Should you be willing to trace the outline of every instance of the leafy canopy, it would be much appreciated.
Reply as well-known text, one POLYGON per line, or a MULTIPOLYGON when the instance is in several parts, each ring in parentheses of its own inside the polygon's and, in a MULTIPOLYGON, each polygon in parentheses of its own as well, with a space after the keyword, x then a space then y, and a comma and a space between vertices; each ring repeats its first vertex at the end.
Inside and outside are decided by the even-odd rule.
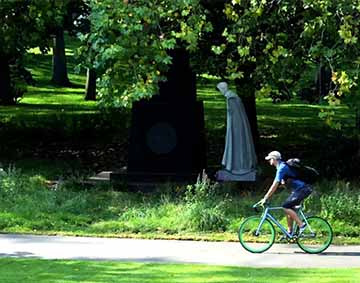
POLYGON ((65 1, 57 1, 27 0, 23 1, 17 0, 13 1, 5 0, 0 0, 0 44, 1 46, 0 55, 9 58, 15 58, 24 54, 26 50, 32 47, 40 47, 44 52, 48 47, 49 34, 47 32, 47 27, 52 23, 61 22, 64 4, 65 1))
MULTIPOLYGON (((321 68, 330 69, 332 86, 326 98, 331 105, 337 105, 342 100, 351 106, 359 109, 359 89, 358 85, 360 57, 359 29, 360 1, 347 0, 339 1, 323 0, 283 1, 248 1, 234 0, 225 5, 224 12, 226 16, 227 22, 222 34, 224 39, 222 43, 211 47, 218 56, 226 55, 226 71, 233 78, 251 77, 258 91, 267 94, 273 92, 278 93, 285 91, 292 93, 298 93, 303 89, 314 83, 315 79, 321 68), (246 74, 244 66, 253 66, 251 74, 246 74)), ((322 113, 330 119, 329 113, 322 113)))
POLYGON ((354 107, 359 107, 359 89, 358 85, 360 57, 359 28, 360 0, 304 0, 300 1, 286 0, 234 0, 230 1, 172 0, 128 0, 119 1, 105 0, 89 0, 91 8, 91 32, 81 38, 87 43, 82 47, 88 56, 88 63, 97 69, 100 73, 99 93, 105 103, 119 106, 128 105, 133 101, 150 96, 157 92, 157 83, 165 79, 164 75, 171 61, 167 51, 176 47, 186 48, 196 57, 201 59, 202 69, 214 74, 220 74, 231 79, 248 79, 259 93, 265 94, 285 92, 294 94, 313 83, 321 67, 331 71, 332 88, 326 97, 330 104, 335 105, 342 100, 354 107), (219 65, 214 69, 214 62, 219 65))
POLYGON ((91 33, 81 37, 86 43, 80 51, 90 55, 88 64, 92 65, 102 74, 98 86, 99 95, 105 103, 117 106, 128 106, 132 101, 153 95, 158 89, 158 82, 165 80, 164 74, 171 63, 171 59, 167 51, 176 47, 181 47, 193 52, 197 51, 198 42, 203 34, 212 30, 211 24, 207 22, 206 15, 207 11, 202 7, 199 0, 190 0, 178 1, 160 0, 150 1, 146 0, 128 1, 96 0, 90 0, 91 10, 91 33))

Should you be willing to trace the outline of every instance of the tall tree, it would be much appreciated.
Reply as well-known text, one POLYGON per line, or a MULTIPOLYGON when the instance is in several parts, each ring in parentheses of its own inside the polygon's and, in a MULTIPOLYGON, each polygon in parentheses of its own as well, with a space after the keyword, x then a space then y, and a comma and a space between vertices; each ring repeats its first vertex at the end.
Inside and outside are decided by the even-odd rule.
POLYGON ((65 51, 64 28, 59 26, 55 28, 55 33, 53 36, 53 44, 52 51, 53 49, 52 68, 52 77, 51 82, 56 85, 61 86, 70 86, 71 84, 68 77, 67 64, 65 51))
POLYGON ((86 41, 90 46, 83 47, 91 54, 92 64, 101 75, 99 79, 98 90, 102 103, 123 106, 129 105, 133 101, 148 97, 158 92, 158 83, 166 79, 165 75, 171 63, 171 58, 168 51, 176 47, 184 48, 192 52, 196 51, 198 39, 205 32, 211 31, 211 26, 206 20, 205 11, 199 1, 148 1, 144 0, 130 1, 91 0, 91 33, 86 37, 86 41), (109 23, 104 26, 104 22, 109 23))
MULTIPOLYGON (((72 1, 68 7, 69 11, 71 11, 71 15, 73 16, 72 22, 68 24, 68 26, 72 25, 74 26, 71 30, 73 34, 74 30, 80 37, 83 41, 82 52, 77 54, 79 59, 80 59, 82 67, 86 67, 86 75, 85 96, 85 100, 96 100, 96 81, 97 77, 95 68, 92 65, 92 56, 86 56, 92 53, 91 46, 87 40, 87 37, 83 34, 89 34, 91 29, 89 17, 91 12, 89 1, 83 0, 79 0, 75 1, 72 1)), ((81 68, 81 66, 77 67, 81 68)))
POLYGON ((51 82, 60 86, 70 86, 71 84, 68 77, 67 62, 65 50, 65 43, 64 32, 67 31, 70 35, 74 35, 78 32, 84 31, 84 29, 88 29, 89 23, 87 19, 89 12, 88 6, 85 0, 53 0, 52 2, 53 8, 59 10, 59 20, 52 23, 49 27, 53 37, 53 44, 52 77, 51 82))
POLYGON ((48 48, 49 44, 48 39, 48 35, 46 31, 46 25, 56 19, 57 11, 50 5, 49 1, 34 0, 20 1, 8 1, 4 0, 0 2, 0 72, 1 76, 0 83, 0 104, 5 105, 16 104, 19 92, 16 85, 16 79, 19 75, 24 74, 23 57, 28 49, 34 47, 39 47, 44 53, 48 48))
POLYGON ((95 101, 96 99, 96 71, 92 68, 87 68, 87 74, 85 90, 85 100, 90 100, 95 101))
MULTIPOLYGON (((313 85, 317 74, 322 67, 331 71, 333 86, 326 97, 330 104, 338 104, 341 100, 354 108, 359 108, 358 88, 360 53, 358 37, 359 27, 360 0, 346 0, 341 1, 323 0, 304 0, 300 1, 282 0, 234 0, 230 1, 188 0, 184 1, 168 0, 158 0, 154 1, 138 0, 128 1, 92 0, 92 32, 87 36, 93 51, 93 65, 101 74, 98 89, 103 102, 118 105, 127 105, 132 101, 151 96, 157 92, 158 83, 166 79, 164 75, 171 61, 167 51, 177 46, 181 46, 191 51, 200 70, 216 74, 235 81, 239 94, 249 101, 247 109, 255 109, 255 93, 278 95, 284 92, 290 95, 297 95, 302 89, 313 85), (210 49, 214 54, 208 57, 210 49)), ((256 132, 256 112, 249 117, 256 132)), ((330 123, 333 117, 325 112, 324 116, 330 123)))
MULTIPOLYGON (((246 81, 251 81, 255 90, 268 94, 279 95, 283 92, 293 95, 300 94, 301 90, 314 84, 316 78, 322 78, 318 75, 323 69, 331 70, 333 85, 328 91, 326 98, 330 104, 339 104, 341 99, 354 109, 359 102, 358 89, 360 45, 358 39, 359 29, 360 1, 345 0, 341 1, 321 0, 311 1, 307 0, 299 1, 246 1, 234 0, 224 5, 224 11, 227 22, 223 34, 224 41, 213 48, 214 52, 226 58, 228 73, 235 78, 246 78, 246 81), (251 64, 255 68, 245 69, 251 64)), ((334 118, 325 113, 329 123, 334 118)))

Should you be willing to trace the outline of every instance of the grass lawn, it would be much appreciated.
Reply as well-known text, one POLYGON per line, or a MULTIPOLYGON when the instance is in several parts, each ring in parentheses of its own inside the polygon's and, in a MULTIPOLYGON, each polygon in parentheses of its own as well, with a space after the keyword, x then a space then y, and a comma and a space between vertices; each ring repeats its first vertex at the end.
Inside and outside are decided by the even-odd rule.
POLYGON ((75 261, 53 260, 25 259, 16 259, 4 258, 0 260, 0 282, 4 283, 33 282, 39 283, 43 282, 62 283, 84 282, 89 283, 117 282, 132 283, 153 283, 162 282, 170 283, 174 282, 189 283, 209 283, 262 282, 266 283, 270 282, 283 283, 294 282, 309 283, 313 282, 320 283, 357 283, 360 279, 360 269, 313 269, 309 268, 303 269, 273 268, 246 268, 203 265, 136 263, 107 261, 75 261))
MULTIPOLYGON (((76 42, 67 37, 67 47, 66 51, 68 75, 70 82, 73 84, 72 87, 58 87, 50 84, 52 63, 52 51, 45 55, 40 53, 38 49, 30 49, 27 55, 27 66, 36 82, 36 86, 28 86, 25 94, 18 107, 12 109, 13 114, 24 115, 45 115, 67 113, 67 114, 74 113, 80 114, 83 113, 94 113, 96 110, 96 101, 84 101, 85 86, 86 76, 84 72, 78 74, 74 72, 75 67, 77 63, 74 57, 74 50, 77 46, 76 42)), ((0 110, 3 114, 4 109, 0 110)))

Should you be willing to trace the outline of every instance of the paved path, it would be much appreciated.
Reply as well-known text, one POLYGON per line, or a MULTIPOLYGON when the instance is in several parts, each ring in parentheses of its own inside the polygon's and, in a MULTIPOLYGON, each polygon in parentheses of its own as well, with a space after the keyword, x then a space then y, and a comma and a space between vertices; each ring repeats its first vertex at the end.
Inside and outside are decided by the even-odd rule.
POLYGON ((0 234, 0 257, 19 257, 53 259, 111 260, 168 263, 197 263, 219 265, 261 267, 360 267, 360 246, 330 246, 324 253, 317 255, 304 254, 296 245, 275 245, 269 250, 262 254, 252 254, 244 250, 239 243, 191 241, 157 240, 124 239, 104 238, 76 237, 44 236, 0 234))

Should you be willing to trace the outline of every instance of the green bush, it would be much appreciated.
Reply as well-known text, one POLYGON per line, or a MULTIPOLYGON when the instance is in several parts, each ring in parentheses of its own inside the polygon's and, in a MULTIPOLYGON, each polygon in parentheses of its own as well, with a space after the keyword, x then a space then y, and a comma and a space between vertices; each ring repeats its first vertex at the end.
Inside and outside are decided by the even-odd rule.
POLYGON ((183 225, 188 229, 194 231, 225 231, 229 221, 226 215, 227 205, 227 201, 229 201, 229 197, 227 195, 223 196, 217 193, 216 188, 217 188, 216 184, 212 183, 204 171, 198 178, 196 184, 187 186, 186 189, 184 199, 186 204, 183 219, 183 225))
POLYGON ((0 212, 0 229, 4 229, 10 227, 21 227, 26 221, 20 217, 15 214, 17 213, 0 212))
MULTIPOLYGON (((103 234, 132 233, 157 235, 157 233, 172 235, 221 232, 233 233, 236 237, 236 232, 242 220, 255 213, 251 208, 252 204, 262 197, 263 193, 244 193, 244 188, 236 193, 234 188, 230 198, 229 191, 209 180, 204 173, 195 184, 147 193, 122 192, 102 187, 82 188, 76 183, 75 176, 64 180, 60 186, 50 188, 43 177, 39 175, 29 176, 23 174, 14 168, 9 168, 0 177, 0 230, 10 232, 66 232, 76 234, 103 234)), ((314 193, 305 201, 305 213, 322 216, 327 219, 332 226, 336 237, 359 237, 360 213, 360 204, 359 187, 355 184, 351 184, 343 182, 323 182, 315 186, 314 193)), ((288 194, 287 190, 277 192, 274 196, 272 204, 277 206, 288 194)), ((286 224, 285 214, 280 210, 275 215, 286 224)))
POLYGON ((322 195, 320 199, 322 208, 322 215, 328 219, 335 221, 340 219, 345 222, 351 223, 355 226, 360 226, 360 196, 359 192, 352 188, 349 183, 341 182, 337 182, 334 189, 327 194, 322 195))
POLYGON ((225 231, 228 223, 229 222, 225 213, 226 205, 227 204, 223 201, 216 204, 208 202, 201 202, 189 204, 184 214, 184 226, 188 229, 192 231, 225 231))

